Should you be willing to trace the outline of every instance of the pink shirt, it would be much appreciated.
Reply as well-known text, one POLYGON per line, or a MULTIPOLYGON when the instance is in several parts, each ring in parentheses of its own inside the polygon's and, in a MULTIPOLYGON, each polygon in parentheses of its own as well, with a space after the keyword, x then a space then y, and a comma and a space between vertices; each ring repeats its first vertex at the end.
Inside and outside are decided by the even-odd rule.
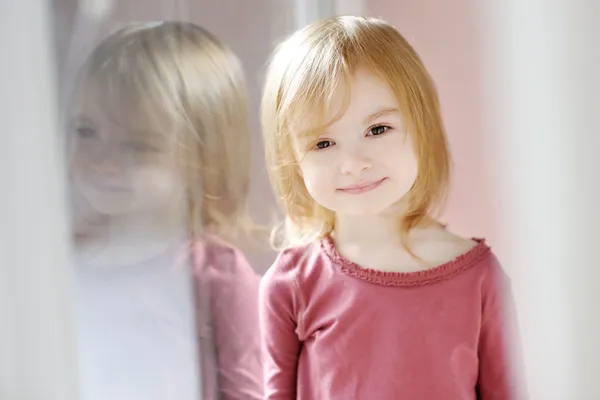
POLYGON ((258 292, 260 276, 255 273, 242 253, 231 245, 215 237, 206 237, 202 240, 193 242, 191 251, 194 267, 197 314, 197 319, 202 377, 202 400, 258 400, 262 398, 262 373, 259 326, 258 321, 258 292))
POLYGON ((289 249, 280 254, 272 267, 263 278, 260 291, 260 315, 265 374, 265 399, 286 399, 314 400, 333 399, 384 400, 389 399, 432 400, 517 399, 515 381, 507 351, 508 327, 514 327, 512 317, 508 319, 504 300, 510 300, 508 281, 491 250, 483 241, 455 260, 426 271, 410 273, 384 272, 363 268, 342 258, 329 238, 311 246, 289 249))

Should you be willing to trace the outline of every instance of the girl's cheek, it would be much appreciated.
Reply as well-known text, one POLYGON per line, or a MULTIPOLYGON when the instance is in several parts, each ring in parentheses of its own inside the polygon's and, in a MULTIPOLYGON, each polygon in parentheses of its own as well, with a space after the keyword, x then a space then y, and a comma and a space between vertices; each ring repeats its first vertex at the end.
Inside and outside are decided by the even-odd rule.
POLYGON ((184 189, 184 183, 179 175, 177 170, 166 167, 155 166, 153 167, 144 167, 139 169, 133 174, 132 179, 134 187, 134 191, 138 199, 139 204, 151 207, 161 208, 173 204, 179 199, 183 197, 184 189))

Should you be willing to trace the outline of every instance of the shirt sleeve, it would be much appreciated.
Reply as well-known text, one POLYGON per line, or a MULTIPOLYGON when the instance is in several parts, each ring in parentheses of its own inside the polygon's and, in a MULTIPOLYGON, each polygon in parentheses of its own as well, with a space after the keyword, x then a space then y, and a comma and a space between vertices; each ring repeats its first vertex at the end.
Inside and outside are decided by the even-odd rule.
POLYGON ((504 273, 496 262, 484 285, 483 291, 482 322, 479 345, 479 375, 477 385, 478 399, 483 400, 521 400, 527 398, 524 384, 520 342, 518 331, 517 316, 509 279, 504 273))
POLYGON ((266 400, 295 400, 297 395, 297 371, 301 342, 298 337, 297 333, 299 309, 297 283, 293 270, 290 266, 286 265, 285 256, 280 256, 270 270, 266 273, 261 282, 259 298, 259 308, 264 370, 264 395, 266 400))
POLYGON ((262 391, 262 373, 259 324, 258 323, 258 291, 260 278, 251 267, 242 253, 237 250, 231 249, 213 261, 219 264, 210 270, 211 278, 211 305, 212 323, 214 327, 215 348, 217 363, 217 374, 219 398, 225 400, 258 400, 263 398, 262 391))

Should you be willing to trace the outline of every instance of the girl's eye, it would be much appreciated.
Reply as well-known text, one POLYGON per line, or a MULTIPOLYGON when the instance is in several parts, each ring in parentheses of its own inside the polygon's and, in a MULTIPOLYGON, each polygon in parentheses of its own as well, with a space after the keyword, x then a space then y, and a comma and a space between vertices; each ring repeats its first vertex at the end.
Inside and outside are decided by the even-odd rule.
POLYGON ((76 131, 77 135, 81 138, 91 138, 95 136, 96 135, 96 131, 94 129, 85 127, 79 127, 81 128, 77 128, 76 131))
POLYGON ((322 140, 318 142, 317 142, 315 146, 315 149, 320 150, 327 148, 333 145, 334 144, 333 141, 329 140, 322 140))
POLYGON ((387 132, 390 128, 390 127, 383 125, 379 125, 371 128, 368 133, 368 136, 378 136, 383 134, 387 132))

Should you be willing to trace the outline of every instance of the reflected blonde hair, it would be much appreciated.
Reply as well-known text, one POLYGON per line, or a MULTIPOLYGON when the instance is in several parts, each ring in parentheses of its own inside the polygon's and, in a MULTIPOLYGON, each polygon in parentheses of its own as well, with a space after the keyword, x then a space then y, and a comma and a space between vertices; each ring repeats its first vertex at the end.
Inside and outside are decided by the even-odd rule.
POLYGON ((381 19, 344 16, 314 23, 296 32, 277 47, 268 66, 261 106, 261 115, 268 171, 273 189, 283 208, 286 216, 285 230, 277 232, 273 243, 278 247, 303 244, 330 234, 334 228, 334 213, 315 202, 305 187, 292 146, 292 135, 299 133, 293 129, 309 120, 314 124, 307 129, 317 133, 343 115, 345 109, 332 121, 324 121, 324 115, 336 89, 341 84, 347 85, 358 66, 364 67, 388 84, 393 92, 406 122, 418 160, 418 176, 407 196, 407 210, 400 223, 403 244, 408 250, 408 232, 444 205, 450 177, 450 159, 446 136, 440 113, 438 97, 433 81, 416 52, 397 30, 381 19))
POLYGON ((252 226, 247 210, 251 163, 250 134, 248 119, 248 101, 243 71, 240 61, 232 51, 206 30, 191 23, 177 22, 131 23, 106 38, 88 58, 79 81, 95 83, 106 109, 122 119, 124 103, 166 136, 182 174, 186 187, 190 229, 194 235, 207 231, 230 238, 249 231, 252 226))

